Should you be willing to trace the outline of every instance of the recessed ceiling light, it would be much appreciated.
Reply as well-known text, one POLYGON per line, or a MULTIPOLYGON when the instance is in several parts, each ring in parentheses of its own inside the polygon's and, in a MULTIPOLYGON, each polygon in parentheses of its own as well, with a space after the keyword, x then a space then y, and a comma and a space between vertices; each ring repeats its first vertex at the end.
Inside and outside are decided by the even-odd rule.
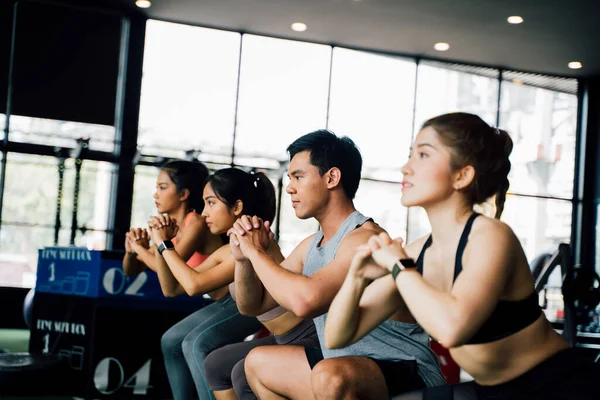
POLYGON ((447 43, 443 42, 439 42, 434 45, 434 49, 438 51, 447 51, 450 47, 451 46, 447 43))
POLYGON ((307 30, 307 25, 304 23, 300 22, 296 22, 291 25, 291 29, 298 32, 303 32, 307 30))
POLYGON ((571 69, 581 69, 582 67, 582 63, 577 61, 573 61, 568 63, 568 67, 571 69))
POLYGON ((512 78, 512 82, 515 84, 519 85, 523 85, 525 83, 520 79, 515 79, 517 78, 513 79, 512 78))
POLYGON ((136 0, 136 5, 140 8, 148 8, 151 6, 151 2, 148 0, 136 0))
POLYGON ((520 24, 524 22, 524 19, 520 16, 509 16, 507 19, 508 23, 513 24, 520 24))

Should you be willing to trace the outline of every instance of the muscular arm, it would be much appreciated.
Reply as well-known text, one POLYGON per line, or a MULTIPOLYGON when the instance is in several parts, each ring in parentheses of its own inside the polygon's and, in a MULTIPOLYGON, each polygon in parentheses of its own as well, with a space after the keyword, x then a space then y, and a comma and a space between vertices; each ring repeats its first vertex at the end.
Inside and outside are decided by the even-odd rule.
MULTIPOLYGON (((302 318, 312 318, 326 312, 343 282, 354 254, 358 245, 367 241, 374 231, 364 228, 359 228, 348 235, 342 242, 333 261, 322 268, 309 278, 301 274, 303 263, 297 263, 297 259, 286 259, 281 266, 272 260, 262 249, 252 248, 248 255, 255 271, 266 289, 277 303, 302 318)), ((302 244, 302 260, 306 255, 310 243, 305 240, 302 244)))
MULTIPOLYGON (((236 302, 240 311, 243 315, 256 316, 264 313, 276 307, 278 303, 266 289, 253 267, 250 260, 236 261, 235 276, 236 302)), ((277 259, 284 260, 277 246, 274 254, 270 255, 265 253, 264 261, 271 263, 277 268, 293 267, 297 271, 302 271, 302 260, 300 257, 301 250, 295 249, 290 256, 279 264, 273 257, 281 256, 277 259)))

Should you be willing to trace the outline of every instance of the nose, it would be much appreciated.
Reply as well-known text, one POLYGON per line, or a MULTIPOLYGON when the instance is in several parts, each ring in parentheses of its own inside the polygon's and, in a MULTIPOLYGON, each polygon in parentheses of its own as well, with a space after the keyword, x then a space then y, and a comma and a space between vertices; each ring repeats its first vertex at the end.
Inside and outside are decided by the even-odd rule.
POLYGON ((286 193, 291 195, 292 194, 296 191, 295 190, 293 187, 292 182, 291 180, 286 187, 286 193))
POLYGON ((154 199, 158 199, 158 192, 159 191, 155 190, 153 195, 154 199))
POLYGON ((208 216, 206 211, 206 207, 204 207, 202 211, 201 216, 205 218, 208 216))
POLYGON ((411 163, 411 159, 407 159, 409 160, 402 166, 400 170, 403 175, 409 175, 412 171, 411 163))

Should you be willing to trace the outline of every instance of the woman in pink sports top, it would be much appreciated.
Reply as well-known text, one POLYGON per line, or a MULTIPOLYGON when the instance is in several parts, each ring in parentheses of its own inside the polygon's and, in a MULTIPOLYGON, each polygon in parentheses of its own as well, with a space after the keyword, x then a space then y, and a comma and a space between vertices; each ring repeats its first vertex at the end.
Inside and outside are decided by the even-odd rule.
MULTIPOLYGON (((202 196, 204 182, 208 176, 208 169, 202 163, 179 160, 174 160, 163 165, 158 176, 154 197, 157 210, 160 215, 168 215, 170 219, 182 222, 176 236, 172 241, 178 254, 185 260, 190 267, 195 267, 201 264, 210 254, 223 245, 222 239, 218 236, 212 235, 202 216, 195 212, 204 208, 202 196)), ((126 235, 125 243, 126 253, 123 262, 123 268, 127 276, 136 275, 147 268, 156 272, 157 266, 155 256, 156 248, 160 243, 150 244, 150 236, 146 228, 132 228, 126 235)))

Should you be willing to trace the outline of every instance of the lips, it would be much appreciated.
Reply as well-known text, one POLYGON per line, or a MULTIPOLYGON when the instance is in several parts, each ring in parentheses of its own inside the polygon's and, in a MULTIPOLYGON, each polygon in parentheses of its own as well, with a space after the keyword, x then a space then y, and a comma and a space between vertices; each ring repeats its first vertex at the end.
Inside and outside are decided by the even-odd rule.
POLYGON ((409 182, 405 181, 403 181, 402 184, 402 190, 405 190, 413 187, 413 184, 409 182))
POLYGON ((299 201, 296 201, 292 200, 292 207, 295 208, 299 203, 299 201))

